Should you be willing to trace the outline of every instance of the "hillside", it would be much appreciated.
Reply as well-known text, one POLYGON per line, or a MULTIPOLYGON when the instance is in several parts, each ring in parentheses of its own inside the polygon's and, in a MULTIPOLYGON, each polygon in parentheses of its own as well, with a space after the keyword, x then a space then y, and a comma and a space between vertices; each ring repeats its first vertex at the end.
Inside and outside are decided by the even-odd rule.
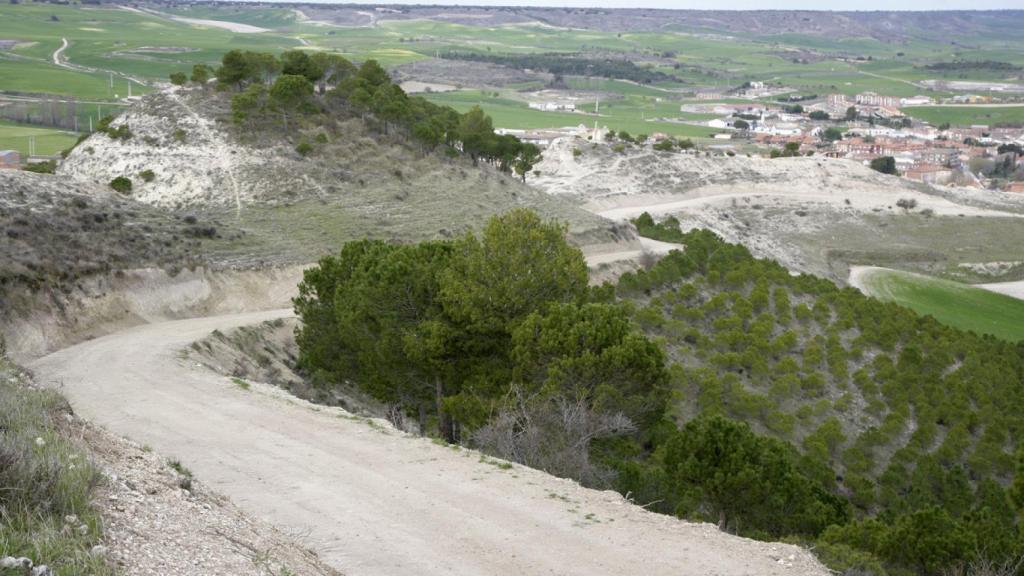
MULTIPOLYGON (((720 414, 748 424, 761 434, 784 441, 803 453, 805 470, 836 489, 858 512, 847 526, 828 528, 819 538, 821 558, 829 558, 837 544, 865 551, 897 574, 900 565, 928 575, 961 561, 986 558, 998 564, 1013 556, 1016 518, 1006 492, 1016 473, 1015 454, 1019 451, 1024 364, 1020 346, 951 328, 896 304, 884 303, 809 275, 794 276, 776 262, 754 259, 744 247, 725 243, 707 231, 694 231, 681 236, 689 249, 669 255, 647 272, 623 275, 617 292, 637 306, 635 317, 649 335, 660 338, 671 361, 676 397, 674 418, 682 424, 701 414, 720 414), (904 530, 929 516, 946 527, 930 527, 958 537, 923 553, 904 530)), ((652 472, 635 476, 623 487, 654 501, 663 494, 664 477, 652 472)), ((655 509, 670 511, 687 500, 669 498, 655 509)), ((870 568, 870 557, 864 557, 847 567, 870 568)))
POLYGON ((194 266, 202 262, 203 241, 232 233, 221 222, 178 215, 161 210, 116 193, 106 187, 86 182, 69 182, 67 178, 3 169, 0 173, 0 226, 6 240, 0 246, 0 292, 15 285, 38 288, 44 285, 71 286, 84 277, 127 269, 151 267, 173 270, 194 266))
POLYGON ((852 12, 773 10, 751 11, 681 10, 634 8, 618 9, 596 8, 490 7, 459 6, 457 10, 438 6, 403 6, 370 12, 365 7, 323 6, 302 8, 302 13, 312 19, 350 26, 375 26, 378 22, 423 19, 433 19, 470 26, 495 26, 515 24, 532 24, 603 31, 653 32, 666 31, 716 32, 769 37, 796 34, 818 37, 847 39, 864 37, 891 42, 904 42, 916 39, 940 39, 950 34, 977 36, 1003 35, 1024 17, 1020 11, 852 12))
POLYGON ((368 237, 405 241, 458 235, 494 214, 517 207, 529 207, 567 222, 576 243, 597 251, 637 244, 628 229, 618 230, 606 220, 581 209, 574 199, 549 197, 488 166, 473 167, 469 160, 422 153, 395 137, 386 137, 357 118, 319 119, 298 130, 247 131, 230 123, 230 95, 193 89, 173 89, 149 95, 111 123, 112 128, 127 126, 131 136, 125 140, 98 132, 77 146, 58 170, 58 175, 77 181, 104 184, 121 175, 133 180, 132 198, 149 205, 226 221, 244 233, 231 239, 225 237, 208 245, 206 255, 218 264, 253 265, 311 262, 349 239, 368 237), (313 148, 306 156, 295 150, 304 142, 313 148), (145 170, 153 171, 150 183, 139 176, 145 170))
POLYGON ((581 198, 589 210, 614 220, 634 218, 645 211, 657 216, 674 215, 685 228, 709 228, 731 242, 742 242, 756 255, 775 259, 793 271, 813 273, 845 283, 849 264, 889 265, 953 276, 967 273, 962 264, 977 266, 993 261, 1016 260, 1024 233, 1020 218, 1024 213, 1024 197, 996 192, 940 189, 878 173, 852 161, 816 157, 776 158, 661 152, 630 146, 620 153, 608 146, 591 144, 581 140, 562 139, 547 150, 535 185, 553 194, 581 198), (896 205, 901 199, 914 205, 906 210, 896 205))

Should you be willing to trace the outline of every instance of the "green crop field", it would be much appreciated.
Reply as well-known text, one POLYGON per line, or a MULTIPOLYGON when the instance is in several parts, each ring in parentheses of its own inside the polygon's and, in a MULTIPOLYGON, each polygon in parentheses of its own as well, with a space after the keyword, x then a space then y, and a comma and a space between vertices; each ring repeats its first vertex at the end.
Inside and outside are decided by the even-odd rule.
POLYGON ((1004 124, 1015 125, 1024 125, 1024 105, 1007 107, 987 106, 916 106, 903 108, 904 113, 916 118, 934 125, 945 123, 958 126, 983 125, 991 126, 1004 124))
MULTIPOLYGON (((170 72, 189 69, 195 62, 216 63, 227 49, 234 48, 277 52, 300 45, 299 40, 289 35, 278 33, 238 34, 219 28, 194 26, 164 17, 117 8, 79 7, 74 5, 0 4, 0 39, 19 41, 14 49, 0 54, 0 90, 21 92, 72 95, 82 99, 107 99, 127 95, 127 75, 146 80, 165 80, 170 72), (70 69, 53 64, 53 54, 62 46, 62 39, 67 39, 69 46, 62 54, 63 59, 79 69, 70 69), (110 87, 110 72, 114 72, 114 89, 110 87)), ((142 94, 146 89, 136 83, 132 93, 142 94)))
POLYGON ((681 137, 706 138, 720 130, 689 124, 648 120, 652 118, 677 118, 688 121, 697 121, 716 117, 711 115, 690 114, 679 112, 681 103, 677 101, 667 101, 657 102, 654 98, 634 97, 600 103, 600 116, 594 116, 595 102, 578 104, 576 108, 591 113, 551 112, 530 109, 526 100, 513 99, 504 95, 494 96, 494 92, 475 90, 462 90, 456 92, 424 94, 426 98, 436 103, 450 106, 463 112, 478 104, 493 119, 496 127, 518 129, 556 128, 583 125, 592 127, 596 119, 598 125, 618 131, 624 130, 634 135, 660 132, 681 137))
POLYGON ((48 128, 41 128, 13 123, 0 120, 0 150, 18 150, 23 159, 28 156, 30 137, 35 137, 35 149, 37 155, 55 155, 73 145, 79 136, 74 133, 48 128))
MULTIPOLYGON (((797 33, 743 36, 677 32, 608 32, 553 27, 530 23, 486 27, 429 19, 381 20, 369 27, 323 26, 304 21, 291 9, 234 5, 177 5, 151 12, 121 7, 22 3, 0 5, 0 40, 16 40, 14 48, 0 52, 0 92, 71 96, 81 101, 111 102, 126 95, 131 78, 151 86, 132 82, 132 94, 144 94, 174 71, 187 71, 196 63, 216 64, 228 49, 280 52, 289 49, 338 51, 356 62, 374 58, 387 68, 430 58, 445 50, 501 54, 553 53, 599 55, 625 53, 639 66, 650 67, 672 78, 653 86, 598 77, 566 77, 565 81, 572 90, 615 94, 618 98, 602 99, 599 124, 634 134, 660 132, 686 137, 708 137, 715 131, 693 124, 711 116, 680 113, 681 99, 699 89, 729 90, 754 79, 784 85, 801 94, 856 93, 868 90, 897 97, 924 94, 939 98, 950 94, 921 88, 920 81, 953 76, 924 67, 929 63, 958 60, 993 60, 1024 65, 1024 49, 997 38, 971 37, 971 45, 919 40, 892 43, 869 38, 838 39, 797 33), (221 27, 176 21, 177 17, 245 24, 268 29, 259 33, 238 33, 221 27), (52 61, 64 38, 69 43, 61 58, 70 66, 58 66, 52 61), (793 56, 807 53, 818 55, 810 59, 793 56)), ((479 103, 494 118, 496 126, 512 128, 549 128, 594 123, 591 115, 541 112, 527 108, 528 97, 517 90, 543 88, 539 81, 499 89, 495 98, 484 77, 455 93, 429 95, 430 100, 464 110, 479 103)), ((995 124, 1024 122, 1023 106, 1012 108, 909 108, 911 115, 936 124, 995 124)), ((992 80, 999 75, 983 70, 954 72, 957 78, 992 80)), ((577 105, 581 110, 594 111, 594 103, 586 95, 577 105)))
POLYGON ((865 272, 862 283, 869 295, 884 300, 893 301, 906 306, 921 314, 930 315, 942 322, 955 327, 983 334, 989 334, 1012 341, 1024 340, 1024 300, 1019 299, 960 283, 907 272, 883 269, 874 269, 865 272))

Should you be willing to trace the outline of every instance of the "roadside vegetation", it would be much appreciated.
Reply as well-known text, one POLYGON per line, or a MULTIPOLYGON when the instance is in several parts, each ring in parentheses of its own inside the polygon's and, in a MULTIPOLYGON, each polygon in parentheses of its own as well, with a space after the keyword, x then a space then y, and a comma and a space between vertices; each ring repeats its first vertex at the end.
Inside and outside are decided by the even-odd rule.
MULTIPOLYGON (((0 558, 27 559, 35 566, 46 565, 56 574, 73 574, 87 576, 114 575, 115 571, 94 547, 101 544, 101 521, 90 504, 94 489, 101 480, 101 473, 90 461, 88 455, 69 440, 62 429, 64 416, 70 412, 67 402, 56 392, 28 387, 20 370, 3 357, 0 349, 0 558)), ((0 567, 0 574, 15 576, 29 573, 29 569, 0 567)))
POLYGON ((1024 427, 1024 359, 1017 345, 965 332, 812 276, 792 276, 776 262, 754 259, 744 247, 726 243, 708 231, 681 232, 675 222, 658 223, 646 215, 636 222, 641 234, 686 245, 646 270, 624 275, 616 286, 587 287, 582 255, 564 242, 564 229, 526 211, 494 218, 480 236, 402 246, 366 241, 351 243, 307 272, 294 305, 304 324, 298 333, 301 366, 325 389, 348 381, 421 423, 420 430, 599 488, 612 488, 655 511, 715 523, 723 530, 755 538, 796 540, 814 548, 824 562, 848 574, 932 575, 950 567, 977 574, 981 565, 1010 566, 1024 551, 1018 534, 1016 432, 1024 427))

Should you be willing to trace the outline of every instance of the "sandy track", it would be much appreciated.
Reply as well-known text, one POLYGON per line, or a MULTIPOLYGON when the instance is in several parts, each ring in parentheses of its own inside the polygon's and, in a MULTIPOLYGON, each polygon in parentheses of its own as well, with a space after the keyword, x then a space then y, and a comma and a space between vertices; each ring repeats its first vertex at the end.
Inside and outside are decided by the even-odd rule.
POLYGON ((200 19, 183 17, 150 9, 141 9, 128 6, 119 6, 119 8, 136 13, 168 19, 182 23, 201 26, 220 28, 228 30, 235 33, 246 34, 267 32, 271 30, 242 23, 220 20, 200 19))
POLYGON ((199 19, 176 16, 167 16, 171 19, 178 22, 201 26, 220 28, 236 33, 245 34, 269 32, 269 29, 259 27, 235 22, 205 19, 199 19))
POLYGON ((756 542, 721 534, 712 525, 689 524, 630 505, 617 494, 583 489, 571 482, 517 466, 507 471, 481 460, 478 453, 441 446, 353 418, 340 411, 301 403, 268 386, 256 385, 246 392, 226 378, 182 360, 178 351, 211 332, 290 315, 289 309, 150 324, 92 340, 43 357, 30 365, 40 383, 61 385, 78 414, 181 460, 212 488, 232 498, 240 508, 289 532, 308 534, 305 543, 319 551, 325 560, 348 574, 567 574, 722 575, 827 574, 806 552, 792 546, 756 542))
MULTIPOLYGON (((872 286, 870 290, 866 287, 870 277, 875 274, 893 271, 917 276, 927 279, 932 277, 924 275, 881 267, 871 266, 850 266, 849 284, 868 295, 877 295, 880 290, 884 290, 884 286, 872 286)), ((1019 299, 1024 300, 1024 281, 1001 282, 976 284, 963 284, 972 287, 979 288, 1006 295, 1019 299)))
POLYGON ((1007 295, 1024 300, 1024 281, 1012 281, 1008 282, 1002 282, 979 284, 975 286, 999 293, 1007 295))
POLYGON ((604 264, 628 260, 636 260, 640 258, 644 252, 657 255, 664 255, 673 250, 682 250, 684 247, 680 244, 659 241, 643 237, 639 237, 640 249, 634 249, 610 252, 587 254, 586 259, 588 266, 593 267, 604 264))
POLYGON ((63 67, 67 67, 63 62, 61 57, 63 52, 68 48, 69 44, 66 38, 62 38, 62 45, 58 49, 53 52, 52 57, 53 64, 63 67))

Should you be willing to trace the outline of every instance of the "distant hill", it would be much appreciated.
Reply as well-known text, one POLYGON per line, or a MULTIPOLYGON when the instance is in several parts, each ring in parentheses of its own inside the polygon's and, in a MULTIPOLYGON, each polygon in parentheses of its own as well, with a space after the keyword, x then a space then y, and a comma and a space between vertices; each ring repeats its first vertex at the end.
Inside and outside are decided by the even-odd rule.
POLYGON ((765 36, 796 34, 834 38, 868 37, 883 41, 902 42, 918 39, 945 41, 952 38, 1020 39, 1024 33, 1024 10, 962 11, 887 11, 853 12, 772 10, 753 11, 572 8, 437 6, 315 5, 302 7, 301 11, 312 19, 332 21, 344 25, 369 25, 388 20, 434 19, 471 26, 492 26, 510 24, 537 23, 561 27, 616 32, 674 31, 736 34, 746 36, 765 36))
POLYGON ((254 135, 238 129, 230 122, 230 94, 190 90, 167 90, 149 95, 111 123, 115 130, 125 126, 131 137, 118 139, 98 132, 74 149, 57 173, 74 180, 105 184, 121 176, 133 180, 132 199, 185 214, 198 214, 221 219, 240 229, 241 237, 208 243, 206 255, 217 263, 236 265, 307 263, 335 250, 343 241, 365 237, 407 241, 457 235, 485 221, 488 216, 516 207, 532 207, 546 215, 568 222, 573 239, 582 246, 636 241, 628 231, 616 231, 609 221, 580 209, 572 199, 553 197, 522 184, 517 178, 483 165, 475 168, 467 158, 449 158, 439 153, 427 154, 369 129, 357 116, 289 133, 273 129, 254 135), (312 149, 304 155, 295 149, 304 142, 312 149), (150 182, 141 177, 146 170, 152 172, 150 182))
MULTIPOLYGON (((562 139, 547 149, 535 185, 552 193, 575 196, 585 200, 588 209, 615 220, 633 218, 646 211, 656 216, 674 214, 685 228, 709 228, 731 242, 743 243, 756 255, 775 259, 791 270, 816 274, 845 283, 849 263, 895 267, 968 280, 966 266, 1020 258, 1019 243, 1024 241, 1024 200, 1019 195, 986 190, 940 188, 877 172, 856 161, 818 157, 783 158, 737 155, 731 157, 689 152, 658 152, 646 147, 624 146, 619 153, 610 145, 596 145, 580 140, 562 139), (913 209, 903 209, 897 204, 902 198, 914 203, 913 209)), ((989 281, 1018 279, 993 276, 989 281)))

